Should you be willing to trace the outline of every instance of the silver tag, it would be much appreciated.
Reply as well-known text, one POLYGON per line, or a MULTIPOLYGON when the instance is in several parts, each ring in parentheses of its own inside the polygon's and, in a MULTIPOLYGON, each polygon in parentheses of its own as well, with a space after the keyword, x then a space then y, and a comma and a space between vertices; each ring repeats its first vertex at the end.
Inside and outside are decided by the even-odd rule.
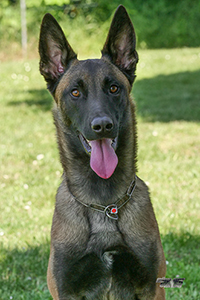
POLYGON ((112 205, 108 205, 105 209, 104 211, 107 217, 112 218, 110 219, 118 220, 118 214, 117 216, 118 212, 118 209, 116 204, 110 204, 112 205))

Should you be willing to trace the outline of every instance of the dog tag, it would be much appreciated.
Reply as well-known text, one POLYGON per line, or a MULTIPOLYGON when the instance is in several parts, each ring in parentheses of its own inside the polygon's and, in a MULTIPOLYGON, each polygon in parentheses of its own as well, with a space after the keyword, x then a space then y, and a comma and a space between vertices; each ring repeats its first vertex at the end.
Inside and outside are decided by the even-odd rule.
POLYGON ((112 219, 117 220, 118 218, 118 214, 117 216, 118 212, 118 209, 116 204, 110 204, 112 205, 108 205, 105 209, 105 212, 106 216, 112 219))

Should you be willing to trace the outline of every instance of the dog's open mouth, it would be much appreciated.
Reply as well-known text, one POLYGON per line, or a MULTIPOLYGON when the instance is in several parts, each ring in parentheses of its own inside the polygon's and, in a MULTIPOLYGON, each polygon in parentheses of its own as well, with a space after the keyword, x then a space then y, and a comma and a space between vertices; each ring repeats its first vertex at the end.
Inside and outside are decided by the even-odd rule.
POLYGON ((90 165, 93 171, 99 176, 104 179, 107 179, 112 176, 118 163, 118 158, 115 152, 117 145, 117 138, 113 139, 103 138, 105 139, 93 140, 88 140, 80 133, 79 132, 79 137, 82 144, 85 150, 89 155, 90 153, 90 165))

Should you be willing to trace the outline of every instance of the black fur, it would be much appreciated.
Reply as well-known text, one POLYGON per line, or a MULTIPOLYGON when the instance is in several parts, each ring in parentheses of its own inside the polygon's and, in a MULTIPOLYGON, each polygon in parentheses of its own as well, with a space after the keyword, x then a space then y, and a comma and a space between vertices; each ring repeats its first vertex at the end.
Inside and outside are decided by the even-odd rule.
POLYGON ((55 19, 48 13, 42 21, 39 47, 40 57, 40 71, 47 82, 48 88, 56 101, 53 111, 61 162, 63 167, 63 180, 57 192, 51 235, 51 251, 48 272, 48 285, 54 300, 164 300, 164 291, 160 291, 156 286, 156 278, 165 275, 165 263, 157 224, 149 196, 148 189, 142 180, 138 178, 134 194, 128 203, 119 209, 117 221, 109 219, 105 214, 88 208, 87 204, 100 204, 105 206, 115 203, 124 196, 137 170, 136 161, 137 143, 135 107, 130 95, 132 85, 135 78, 135 73, 138 56, 135 48, 136 42, 134 29, 130 19, 124 7, 120 6, 115 15, 106 41, 102 51, 102 59, 79 61, 55 19), (96 174, 90 166, 90 156, 86 140, 92 141, 108 139, 113 140, 118 163, 112 175, 106 179, 96 174))

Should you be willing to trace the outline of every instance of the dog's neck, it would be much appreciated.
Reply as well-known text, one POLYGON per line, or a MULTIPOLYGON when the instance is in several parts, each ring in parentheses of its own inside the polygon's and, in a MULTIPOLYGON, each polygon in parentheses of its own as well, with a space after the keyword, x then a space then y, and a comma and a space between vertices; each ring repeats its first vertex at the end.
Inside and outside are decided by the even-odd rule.
POLYGON ((114 175, 109 179, 105 180, 100 178, 92 180, 87 178, 81 177, 77 178, 76 174, 73 181, 73 174, 70 178, 71 180, 69 181, 69 177, 66 175, 64 175, 64 179, 67 185, 69 190, 75 199, 80 202, 87 204, 89 203, 93 204, 97 204, 106 206, 115 202, 126 194, 126 192, 133 181, 135 177, 134 173, 128 181, 124 175, 121 181, 116 179, 114 175))
MULTIPOLYGON (((74 201, 75 200, 84 206, 94 211, 96 211, 102 213, 109 218, 114 220, 118 220, 118 213, 119 209, 123 207, 125 205, 131 200, 132 196, 133 193, 136 187, 137 180, 137 176, 135 174, 135 178, 132 181, 123 197, 118 199, 115 203, 112 203, 104 205, 95 203, 88 203, 84 202, 79 199, 74 197, 74 201)), ((72 196, 74 195, 71 192, 72 196)))

